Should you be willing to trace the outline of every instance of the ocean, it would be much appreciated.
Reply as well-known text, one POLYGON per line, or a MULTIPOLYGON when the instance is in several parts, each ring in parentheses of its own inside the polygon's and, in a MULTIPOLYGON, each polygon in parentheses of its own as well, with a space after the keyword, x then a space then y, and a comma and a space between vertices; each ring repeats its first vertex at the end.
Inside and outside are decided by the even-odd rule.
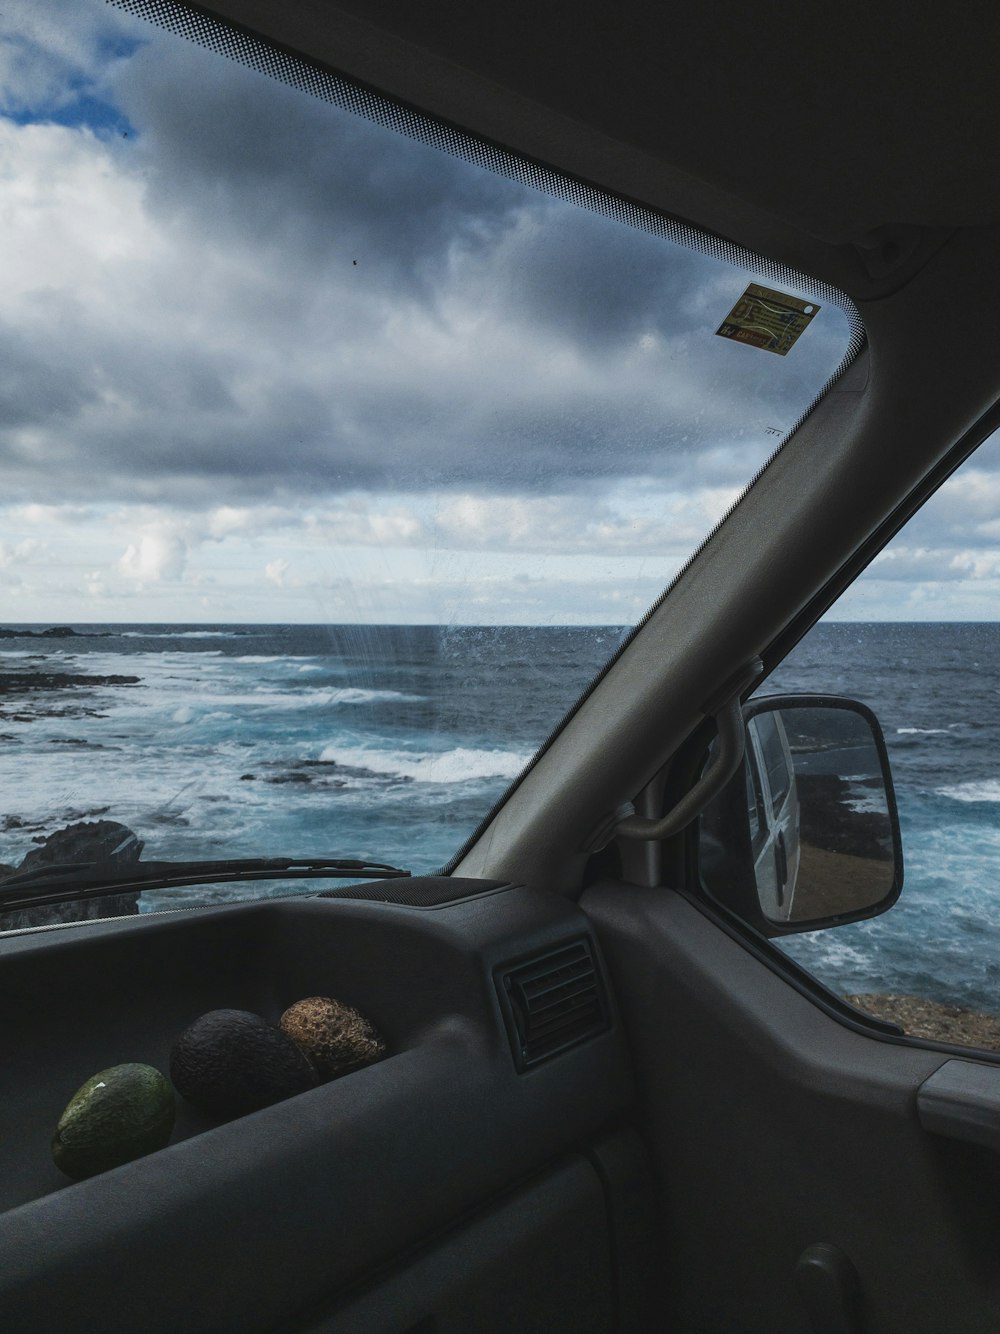
POLYGON ((835 990, 845 994, 880 992, 912 995, 977 1010, 1000 1014, 1000 623, 829 623, 817 625, 763 686, 760 694, 799 691, 844 695, 861 701, 873 708, 885 733, 899 811, 905 869, 902 896, 892 909, 870 922, 785 939, 782 948, 835 990))
MULTIPOLYGON (((77 625, 72 636, 40 636, 38 627, 3 627, 0 641, 0 862, 15 866, 48 832, 79 820, 117 819, 145 840, 144 858, 325 855, 371 858, 428 873, 446 864, 618 645, 623 632, 611 627, 77 625)), ((992 624, 827 624, 816 627, 760 691, 845 694, 871 705, 884 727, 896 784, 906 864, 904 890, 896 907, 872 922, 786 939, 782 947, 839 992, 891 991, 1000 1012, 1000 896, 995 885, 1000 859, 1000 682, 1000 626, 992 624)), ((141 910, 303 889, 287 883, 146 892, 141 910)))
MULTIPOLYGON (((144 840, 144 858, 331 855, 379 860, 421 872, 436 871, 453 856, 620 641, 615 629, 350 626, 73 625, 73 637, 5 637, 13 627, 2 627, 0 643, 0 862, 14 866, 45 833, 79 820, 119 820, 144 840), (47 688, 25 689, 34 680, 47 688)), ((221 886, 145 893, 140 903, 145 910, 273 892, 301 892, 301 881, 278 886, 221 886)))

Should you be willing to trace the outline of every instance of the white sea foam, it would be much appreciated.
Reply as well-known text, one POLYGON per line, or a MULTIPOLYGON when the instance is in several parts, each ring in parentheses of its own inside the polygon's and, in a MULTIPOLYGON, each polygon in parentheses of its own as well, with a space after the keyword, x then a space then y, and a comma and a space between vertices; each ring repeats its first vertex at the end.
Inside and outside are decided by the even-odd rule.
POLYGON ((245 635, 231 631, 211 630, 194 630, 174 632, 156 631, 124 631, 114 637, 127 638, 152 639, 230 639, 245 638, 245 635))
POLYGON ((377 774, 410 779, 421 783, 448 784, 493 778, 511 780, 519 774, 531 757, 529 753, 459 747, 440 752, 378 750, 362 747, 345 747, 330 744, 322 751, 319 758, 324 762, 365 769, 377 774))
POLYGON ((896 735, 938 735, 947 734, 952 728, 930 728, 908 727, 896 728, 896 735))
POLYGON ((219 710, 246 709, 257 711, 304 711, 343 706, 353 706, 384 702, 404 703, 421 701, 423 697, 398 691, 348 687, 299 686, 284 689, 256 686, 240 689, 241 682, 228 674, 218 673, 213 679, 160 670, 142 673, 142 690, 132 690, 115 686, 106 688, 106 693, 113 700, 117 716, 153 716, 164 712, 176 722, 190 722, 196 709, 207 709, 218 715, 219 710))
POLYGON ((271 690, 265 687, 258 687, 247 693, 228 693, 223 691, 206 694, 204 702, 214 705, 239 706, 274 709, 308 709, 333 705, 353 705, 387 701, 400 702, 419 702, 422 697, 391 690, 382 691, 355 687, 301 687, 295 690, 271 690))
POLYGON ((881 794, 852 795, 844 804, 851 810, 860 814, 874 814, 883 816, 887 814, 886 802, 881 794))
POLYGON ((236 663, 245 664, 267 664, 284 662, 297 663, 311 661, 311 658, 306 655, 239 655, 230 660, 236 663))
POLYGON ((1000 779, 986 779, 977 781, 972 781, 944 787, 937 789, 937 794, 958 801, 995 803, 1000 802, 1000 779))
POLYGON ((98 652, 75 656, 77 661, 89 672, 140 675, 145 672, 177 674, 186 670, 193 677, 209 672, 218 672, 226 667, 226 661, 220 649, 197 651, 149 650, 132 654, 98 652))
POLYGON ((851 944, 829 933, 806 933, 796 939, 786 938, 781 941, 781 947, 794 957, 816 968, 826 967, 840 969, 860 968, 864 969, 870 966, 870 955, 861 941, 851 944))
POLYGON ((366 703, 380 701, 413 702, 422 702, 423 696, 388 690, 375 690, 357 687, 342 687, 333 689, 311 688, 309 690, 333 703, 366 703))

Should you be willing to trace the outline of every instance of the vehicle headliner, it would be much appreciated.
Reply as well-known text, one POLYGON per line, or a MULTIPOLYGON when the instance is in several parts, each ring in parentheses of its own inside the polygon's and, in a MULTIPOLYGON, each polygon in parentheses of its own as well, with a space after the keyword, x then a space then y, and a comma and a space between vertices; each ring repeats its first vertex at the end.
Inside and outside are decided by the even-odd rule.
POLYGON ((533 4, 520 0, 412 4, 397 0, 218 0, 206 8, 358 79, 494 140, 804 269, 862 298, 873 286, 860 256, 884 230, 946 232, 955 227, 989 226, 1000 220, 1000 179, 985 167, 1000 155, 1000 113, 987 92, 995 81, 996 12, 984 4, 963 10, 961 23, 948 22, 940 7, 926 2, 872 6, 851 0, 840 5, 748 6, 736 0, 712 0, 696 6, 596 2, 533 4))

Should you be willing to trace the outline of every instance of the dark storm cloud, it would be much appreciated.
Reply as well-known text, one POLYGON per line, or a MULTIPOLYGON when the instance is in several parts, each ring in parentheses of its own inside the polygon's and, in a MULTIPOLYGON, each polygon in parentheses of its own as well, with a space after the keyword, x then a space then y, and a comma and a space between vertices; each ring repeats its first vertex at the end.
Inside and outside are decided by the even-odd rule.
POLYGON ((133 158, 146 178, 151 208, 162 218, 194 218, 207 235, 259 247, 295 281, 346 270, 356 260, 364 281, 401 296, 414 290, 428 296, 455 248, 483 249, 496 240, 531 193, 483 171, 472 171, 443 153, 404 138, 209 52, 156 34, 125 68, 118 66, 109 88, 139 132, 133 158))
POLYGON ((715 339, 714 331, 744 286, 746 276, 453 160, 137 22, 143 46, 118 33, 114 59, 102 67, 98 42, 78 42, 90 62, 86 85, 119 109, 136 133, 99 139, 82 130, 52 132, 45 141, 54 180, 70 170, 115 201, 104 234, 66 214, 51 245, 79 249, 62 291, 50 292, 44 254, 28 284, 32 327, 19 336, 16 310, 8 317, 9 373, 0 380, 0 446, 17 465, 7 476, 8 494, 32 499, 58 459, 58 484, 69 497, 121 496, 188 504, 366 489, 462 488, 543 493, 597 485, 614 477, 653 474, 679 487, 739 486, 807 402, 838 357, 819 322, 785 360, 715 339))
POLYGON ((51 346, 40 346, 22 331, 0 321, 0 440, 5 432, 51 423, 55 419, 72 419, 96 398, 83 367, 70 365, 53 356, 51 346))

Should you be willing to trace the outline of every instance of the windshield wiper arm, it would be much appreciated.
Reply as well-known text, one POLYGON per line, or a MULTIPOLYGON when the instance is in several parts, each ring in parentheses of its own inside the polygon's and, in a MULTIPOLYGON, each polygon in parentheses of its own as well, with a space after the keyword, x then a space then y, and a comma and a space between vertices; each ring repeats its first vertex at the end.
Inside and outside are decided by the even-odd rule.
POLYGON ((387 864, 357 859, 316 857, 297 858, 257 857, 236 859, 138 862, 126 867, 116 867, 110 862, 60 863, 35 867, 0 882, 0 912, 60 902, 109 896, 136 890, 190 886, 200 884, 275 879, 342 878, 400 878, 410 876, 410 871, 387 864))

